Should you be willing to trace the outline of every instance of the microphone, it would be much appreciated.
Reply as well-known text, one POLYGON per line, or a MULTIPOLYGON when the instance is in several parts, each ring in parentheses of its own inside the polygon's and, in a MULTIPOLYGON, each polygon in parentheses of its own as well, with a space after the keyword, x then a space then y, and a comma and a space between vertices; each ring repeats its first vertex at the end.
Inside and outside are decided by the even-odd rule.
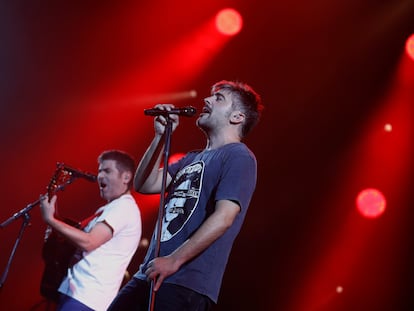
POLYGON ((177 108, 173 108, 169 111, 156 108, 150 109, 146 109, 144 110, 144 114, 150 116, 159 116, 159 115, 167 117, 171 114, 174 114, 187 117, 191 117, 195 115, 196 113, 196 108, 195 108, 191 106, 186 106, 188 107, 177 108))
POLYGON ((64 165, 64 170, 68 172, 71 176, 78 178, 83 178, 91 182, 96 182, 97 180, 97 176, 91 173, 81 171, 70 167, 66 165, 64 165))

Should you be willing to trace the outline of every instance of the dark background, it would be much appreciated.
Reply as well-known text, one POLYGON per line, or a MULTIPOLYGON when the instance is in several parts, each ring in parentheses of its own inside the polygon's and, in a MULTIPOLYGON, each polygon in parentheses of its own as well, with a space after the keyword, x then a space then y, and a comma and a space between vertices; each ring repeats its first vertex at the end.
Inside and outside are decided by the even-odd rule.
MULTIPOLYGON (((212 84, 222 79, 239 80, 249 83, 261 94, 266 108, 261 122, 246 141, 258 159, 258 184, 245 224, 235 244, 225 276, 217 310, 365 310, 411 310, 414 288, 412 270, 413 255, 412 230, 414 198, 410 190, 413 181, 413 108, 412 79, 405 82, 403 96, 395 81, 402 67, 413 75, 413 65, 403 59, 405 41, 414 30, 414 1, 408 1, 238 1, 72 1, 68 2, 15 0, 0 2, 0 186, 2 202, 0 217, 2 222, 43 194, 58 161, 87 171, 96 172, 96 157, 105 149, 122 149, 134 155, 138 161, 152 138, 152 119, 143 115, 142 110, 156 104, 157 95, 196 89, 198 98, 175 101, 176 106, 191 104, 199 109, 212 84), (195 31, 225 7, 235 7, 244 17, 244 28, 211 57, 208 63, 181 79, 163 57, 188 34, 195 31), (393 95, 406 104, 402 114, 405 127, 398 131, 400 118, 394 119, 395 134, 372 141, 380 152, 362 153, 366 129, 384 105, 389 105, 388 111, 393 115, 393 95), (357 194, 362 188, 380 186, 387 196, 387 211, 378 219, 365 219, 357 213, 354 202, 357 194), (395 171, 390 163, 396 163, 405 176, 394 180, 386 179, 395 171), (397 150, 390 147, 398 140, 403 147, 397 150), (376 157, 385 151, 389 153, 379 162, 376 157), (343 293, 335 292, 337 286, 343 286, 343 293)), ((47 310, 38 291, 43 267, 41 255, 45 227, 37 206, 30 211, 31 221, 23 235, 0 293, 0 310, 47 310)), ((85 180, 78 180, 58 195, 60 215, 78 220, 87 216, 102 204, 97 187, 85 180)), ((205 147, 204 135, 194 126, 194 119, 185 119, 173 136, 172 153, 205 147)), ((0 270, 4 271, 22 222, 18 219, 0 230, 0 270)), ((157 213, 157 198, 136 195, 143 216, 144 238, 149 238, 157 213)), ((144 247, 138 249, 129 270, 135 272, 145 251, 144 247)), ((189 55, 178 55, 184 65, 189 55)))

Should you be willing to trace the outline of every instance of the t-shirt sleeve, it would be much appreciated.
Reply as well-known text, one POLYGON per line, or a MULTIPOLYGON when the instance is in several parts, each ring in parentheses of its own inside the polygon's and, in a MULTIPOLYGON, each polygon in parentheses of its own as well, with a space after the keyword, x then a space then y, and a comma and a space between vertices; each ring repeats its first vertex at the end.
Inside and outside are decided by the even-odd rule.
POLYGON ((116 202, 117 206, 114 206, 105 213, 102 214, 100 221, 105 221, 112 229, 114 235, 120 231, 128 225, 134 218, 132 215, 133 212, 136 207, 129 199, 123 199, 118 202, 116 202))
POLYGON ((256 185, 257 175, 257 166, 255 158, 249 153, 238 153, 234 154, 230 154, 223 162, 222 173, 217 187, 215 199, 216 201, 225 199, 233 201, 240 205, 240 209, 246 209, 249 204, 256 185))

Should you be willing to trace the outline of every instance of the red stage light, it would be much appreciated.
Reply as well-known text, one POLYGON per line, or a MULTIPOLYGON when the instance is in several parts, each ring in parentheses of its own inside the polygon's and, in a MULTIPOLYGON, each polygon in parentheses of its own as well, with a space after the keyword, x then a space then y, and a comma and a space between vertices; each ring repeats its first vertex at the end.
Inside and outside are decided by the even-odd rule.
POLYGON ((392 125, 389 123, 388 123, 384 125, 384 130, 387 132, 391 132, 392 130, 392 125))
POLYGON ((414 60, 414 34, 413 34, 407 39, 406 44, 406 52, 411 59, 414 60))
POLYGON ((239 12, 233 9, 229 8, 219 11, 216 17, 216 24, 217 30, 221 33, 225 35, 233 36, 240 32, 243 22, 241 15, 239 12))
POLYGON ((377 189, 369 188, 370 189, 365 189, 360 192, 357 197, 356 202, 357 208, 360 213, 365 217, 370 218, 374 218, 378 217, 384 213, 386 206, 386 200, 384 195, 377 189))

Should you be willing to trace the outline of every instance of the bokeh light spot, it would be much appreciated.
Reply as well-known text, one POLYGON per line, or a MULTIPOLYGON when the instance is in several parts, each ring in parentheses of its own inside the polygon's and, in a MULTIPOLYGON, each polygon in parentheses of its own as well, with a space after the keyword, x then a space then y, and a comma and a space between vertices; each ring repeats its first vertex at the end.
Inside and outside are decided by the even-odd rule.
POLYGON ((356 203, 358 211, 365 217, 370 218, 374 218, 378 217, 384 213, 386 206, 386 201, 385 197, 378 189, 369 188, 361 191, 358 195, 356 199, 356 203))
POLYGON ((407 39, 406 44, 406 51, 409 57, 414 61, 414 34, 413 34, 407 39))
POLYGON ((392 130, 392 125, 388 123, 384 125, 384 130, 387 132, 391 132, 392 130))
POLYGON ((240 32, 243 23, 241 14, 237 11, 231 8, 227 8, 222 10, 217 13, 216 18, 216 24, 217 30, 221 33, 225 35, 232 36, 237 34, 240 32))

